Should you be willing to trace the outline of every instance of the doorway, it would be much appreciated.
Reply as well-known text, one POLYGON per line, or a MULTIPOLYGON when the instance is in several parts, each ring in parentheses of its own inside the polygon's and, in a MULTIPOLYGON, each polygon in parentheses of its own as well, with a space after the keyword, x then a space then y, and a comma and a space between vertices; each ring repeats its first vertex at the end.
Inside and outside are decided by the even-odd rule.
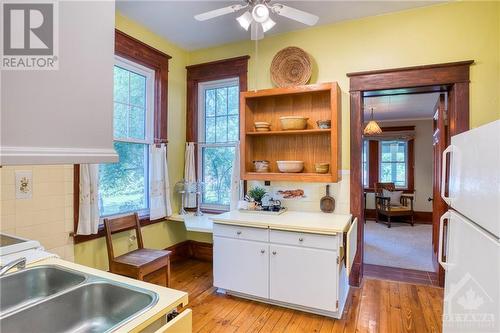
MULTIPOLYGON (((451 136, 469 129, 469 71, 473 61, 458 62, 384 70, 353 73, 346 74, 350 79, 350 113, 351 133, 350 144, 351 150, 350 163, 351 167, 350 188, 351 192, 350 197, 351 213, 359 220, 358 229, 358 247, 350 279, 350 283, 355 286, 360 286, 364 272, 365 200, 362 173, 362 159, 365 97, 386 94, 389 89, 391 93, 410 94, 440 92, 446 92, 447 118, 448 135, 435 146, 434 154, 438 161, 435 166, 436 170, 440 170, 442 147, 446 147, 451 136)), ((435 182, 438 188, 433 183, 433 213, 432 230, 433 264, 437 271, 438 285, 444 285, 444 271, 439 267, 437 254, 438 250, 439 224, 435 221, 446 211, 447 207, 437 193, 440 193, 440 177, 435 182)), ((435 175, 441 175, 437 171, 435 175)), ((446 121, 443 116, 442 121, 446 121)))
MULTIPOLYGON (((440 99, 446 100, 447 92, 409 93, 399 90, 390 89, 379 92, 366 93, 363 98, 364 112, 364 127, 362 153, 362 180, 365 210, 364 241, 364 261, 365 275, 374 278, 388 279, 405 282, 432 285, 438 285, 437 274, 433 259, 432 231, 433 217, 433 180, 435 160, 433 145, 434 129, 438 112, 440 99), (369 131, 368 121, 380 128, 380 132, 369 131)), ((447 126, 443 126, 443 132, 447 131, 447 126)))

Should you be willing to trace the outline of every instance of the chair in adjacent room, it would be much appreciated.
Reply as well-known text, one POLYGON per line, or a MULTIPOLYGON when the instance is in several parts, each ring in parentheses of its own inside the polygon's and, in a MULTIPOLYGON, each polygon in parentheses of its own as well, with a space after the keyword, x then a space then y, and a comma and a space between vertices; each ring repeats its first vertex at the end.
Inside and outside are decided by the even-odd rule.
POLYGON ((402 195, 402 191, 396 191, 395 184, 393 183, 375 183, 375 205, 376 215, 375 219, 377 223, 380 222, 387 223, 388 228, 390 228, 394 217, 409 218, 409 220, 399 220, 402 222, 407 222, 414 226, 414 219, 413 196, 406 195, 402 195), (385 217, 386 221, 380 218, 385 217))
POLYGON ((156 250, 144 248, 139 218, 137 212, 136 214, 113 218, 104 218, 104 224, 110 272, 144 281, 166 286, 170 286, 170 257, 171 251, 163 250, 156 250), (124 231, 131 229, 135 229, 138 249, 132 251, 115 257, 113 247, 112 234, 124 231))

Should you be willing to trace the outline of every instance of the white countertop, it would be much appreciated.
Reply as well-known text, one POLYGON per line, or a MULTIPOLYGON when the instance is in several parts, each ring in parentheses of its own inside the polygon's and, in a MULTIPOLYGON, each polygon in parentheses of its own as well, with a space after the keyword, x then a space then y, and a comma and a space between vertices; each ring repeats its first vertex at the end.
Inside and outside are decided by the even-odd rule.
POLYGON ((279 230, 297 231, 304 232, 326 234, 334 234, 346 231, 352 219, 352 215, 348 214, 331 214, 319 212, 308 212, 288 211, 279 215, 267 215, 256 213, 233 211, 218 215, 214 215, 210 217, 214 223, 227 224, 279 230))

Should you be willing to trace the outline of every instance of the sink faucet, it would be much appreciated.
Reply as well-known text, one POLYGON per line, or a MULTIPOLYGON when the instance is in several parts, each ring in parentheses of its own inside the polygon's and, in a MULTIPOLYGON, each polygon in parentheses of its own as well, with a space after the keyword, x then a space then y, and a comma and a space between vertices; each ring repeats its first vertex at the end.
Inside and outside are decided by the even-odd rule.
POLYGON ((26 259, 25 257, 21 257, 10 262, 3 266, 0 266, 0 276, 1 276, 5 275, 8 271, 14 268, 23 269, 26 267, 26 259))

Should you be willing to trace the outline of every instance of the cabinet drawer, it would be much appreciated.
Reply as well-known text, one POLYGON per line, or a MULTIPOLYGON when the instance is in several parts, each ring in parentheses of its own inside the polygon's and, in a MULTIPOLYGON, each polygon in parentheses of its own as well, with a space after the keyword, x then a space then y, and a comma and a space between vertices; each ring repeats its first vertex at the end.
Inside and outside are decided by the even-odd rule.
POLYGON ((307 233, 293 232, 277 230, 270 230, 270 243, 291 245, 330 250, 336 251, 338 248, 338 235, 326 235, 307 233))
POLYGON ((248 240, 260 241, 265 242, 269 241, 269 229, 258 228, 246 227, 231 225, 220 224, 214 223, 213 228, 213 235, 217 236, 241 239, 248 240))
POLYGON ((173 319, 156 331, 155 333, 192 333, 192 309, 186 309, 173 319))

